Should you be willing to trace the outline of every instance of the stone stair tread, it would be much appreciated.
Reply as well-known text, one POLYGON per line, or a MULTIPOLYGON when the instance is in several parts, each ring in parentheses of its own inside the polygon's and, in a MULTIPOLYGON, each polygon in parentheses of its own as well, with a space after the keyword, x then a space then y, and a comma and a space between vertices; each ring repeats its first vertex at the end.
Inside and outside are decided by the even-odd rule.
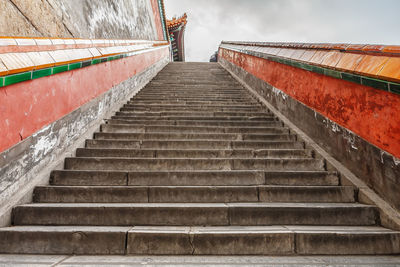
POLYGON ((116 207, 150 207, 159 208, 166 207, 183 208, 198 207, 211 208, 215 207, 220 208, 238 207, 273 208, 307 208, 311 209, 318 208, 316 209, 339 208, 375 208, 375 206, 366 204, 356 203, 294 203, 272 202, 268 203, 262 202, 245 202, 243 203, 31 203, 18 205, 17 208, 28 208, 26 207, 34 208, 47 207, 58 208, 85 207, 90 208, 107 207, 111 208, 116 207))
POLYGON ((199 126, 191 125, 193 126, 173 125, 159 125, 155 124, 149 125, 120 124, 119 124, 101 124, 100 128, 102 132, 106 132, 118 130, 124 130, 132 133, 159 132, 181 132, 188 133, 186 132, 197 133, 216 133, 214 132, 223 133, 264 133, 277 130, 275 129, 284 129, 284 126, 266 126, 262 127, 246 126, 224 127, 212 126, 199 126))
POLYGON ((241 203, 37 203, 25 204, 15 207, 13 211, 13 225, 121 225, 125 226, 132 225, 179 225, 183 226, 224 225, 276 225, 281 224, 304 225, 377 225, 377 210, 375 206, 356 203, 279 203, 243 202, 241 203))
POLYGON ((282 128, 284 129, 276 129, 276 133, 264 134, 256 134, 222 133, 197 133, 165 132, 158 132, 136 133, 119 133, 97 132, 94 133, 94 139, 101 139, 105 140, 122 139, 128 140, 133 139, 144 140, 142 139, 153 140, 160 140, 155 137, 165 140, 169 138, 177 140, 181 139, 214 140, 212 139, 233 140, 240 140, 245 141, 257 139, 265 139, 269 137, 274 136, 281 135, 290 136, 288 129, 282 128))
POLYGON ((289 225, 277 226, 208 226, 204 227, 166 226, 129 226, 125 227, 73 226, 41 226, 29 225, 0 228, 0 253, 30 253, 57 254, 141 254, 202 255, 206 254, 219 255, 294 255, 331 254, 335 255, 348 254, 388 254, 399 253, 399 247, 400 233, 378 227, 342 226, 338 227, 326 226, 293 226, 289 225), (17 242, 24 239, 23 243, 17 242), (318 240, 323 240, 323 244, 318 240))
POLYGON ((50 184, 59 185, 156 185, 251 185, 271 184, 278 185, 324 185, 335 186, 339 184, 338 178, 335 172, 319 171, 291 171, 265 172, 253 170, 232 170, 228 171, 212 170, 205 170, 201 171, 197 170, 187 171, 164 171, 160 170, 154 171, 132 171, 128 172, 122 171, 79 170, 58 170, 52 172, 51 177, 50 184))
POLYGON ((304 157, 304 158, 253 158, 141 158, 133 157, 129 158, 125 157, 82 157, 78 158, 65 158, 65 169, 75 169, 110 170, 141 170, 146 169, 153 170, 157 169, 174 170, 191 170, 195 169, 204 170, 225 170, 229 169, 244 170, 251 168, 255 169, 270 170, 285 170, 289 169, 304 170, 324 170, 324 161, 322 160, 304 157))
POLYGON ((216 148, 223 149, 221 148, 230 149, 251 148, 266 149, 300 149, 304 147, 304 143, 291 140, 271 140, 267 141, 251 140, 240 141, 232 140, 199 139, 173 139, 169 140, 151 139, 138 140, 132 139, 88 139, 86 142, 86 148, 107 148, 105 147, 115 148, 166 148, 165 147, 178 149, 187 148, 216 148))
POLYGON ((125 203, 140 202, 157 203, 164 202, 168 203, 177 202, 189 202, 193 203, 206 202, 276 202, 287 202, 289 198, 293 202, 334 202, 349 203, 355 201, 355 189, 350 186, 273 186, 263 185, 241 186, 145 186, 136 186, 129 185, 125 186, 39 186, 34 189, 34 194, 33 201, 36 203, 76 203, 80 202, 91 203, 99 202, 104 203, 125 203))
POLYGON ((78 148, 76 151, 76 157, 126 157, 161 158, 191 157, 196 158, 217 158, 221 157, 226 158, 226 157, 239 158, 243 157, 254 158, 267 158, 271 157, 290 158, 302 158, 307 157, 311 158, 309 151, 302 149, 155 149, 143 148, 139 149, 119 148, 78 148))

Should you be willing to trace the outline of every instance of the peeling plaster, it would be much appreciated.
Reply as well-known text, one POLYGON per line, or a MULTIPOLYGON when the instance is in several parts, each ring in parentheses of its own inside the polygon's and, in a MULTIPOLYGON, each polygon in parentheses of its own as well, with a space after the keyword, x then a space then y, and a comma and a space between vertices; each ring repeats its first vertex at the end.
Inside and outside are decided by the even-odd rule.
POLYGON ((52 151, 54 147, 57 142, 57 134, 54 134, 53 130, 50 124, 31 136, 34 138, 37 136, 39 136, 36 144, 32 145, 34 159, 38 159, 46 155, 51 151, 52 151))

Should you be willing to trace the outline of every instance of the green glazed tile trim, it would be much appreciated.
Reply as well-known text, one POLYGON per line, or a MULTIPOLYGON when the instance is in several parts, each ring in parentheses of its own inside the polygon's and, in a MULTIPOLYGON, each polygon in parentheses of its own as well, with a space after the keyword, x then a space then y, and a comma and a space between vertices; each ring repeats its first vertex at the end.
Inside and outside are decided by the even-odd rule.
POLYGON ((29 72, 19 73, 20 74, 9 75, 4 77, 4 86, 5 86, 21 82, 29 80, 31 80, 32 76, 32 72, 30 70, 29 72))
POLYGON ((366 77, 362 77, 361 80, 361 84, 364 85, 372 87, 383 90, 387 91, 389 90, 389 86, 388 82, 386 82, 379 80, 371 78, 366 77))
POLYGON ((72 70, 76 69, 81 68, 82 65, 81 62, 77 62, 79 63, 74 63, 68 64, 68 70, 72 70))
POLYGON ((324 69, 324 75, 336 78, 341 79, 341 73, 338 71, 330 69, 324 69))
POLYGON ((101 63, 101 59, 93 59, 91 62, 92 66, 93 65, 100 63, 101 63))
POLYGON ((400 94, 400 84, 393 83, 389 83, 389 91, 393 93, 400 94))
POLYGON ((343 72, 341 72, 341 76, 344 80, 356 83, 361 84, 361 76, 349 73, 343 72))
POLYGON ((35 79, 48 76, 52 75, 52 68, 46 68, 48 69, 44 69, 33 71, 32 75, 32 79, 35 79))
POLYGON ((91 60, 87 60, 89 61, 85 61, 81 62, 81 66, 82 68, 85 67, 89 66, 93 63, 92 62, 91 60))
POLYGON ((311 64, 311 68, 312 70, 310 71, 320 74, 324 74, 325 70, 324 72, 324 68, 318 66, 312 65, 311 64))
POLYGON ((68 65, 63 65, 59 66, 53 67, 53 74, 55 74, 63 72, 68 71, 68 65))
POLYGON ((0 87, 3 87, 4 85, 4 77, 0 77, 0 87))

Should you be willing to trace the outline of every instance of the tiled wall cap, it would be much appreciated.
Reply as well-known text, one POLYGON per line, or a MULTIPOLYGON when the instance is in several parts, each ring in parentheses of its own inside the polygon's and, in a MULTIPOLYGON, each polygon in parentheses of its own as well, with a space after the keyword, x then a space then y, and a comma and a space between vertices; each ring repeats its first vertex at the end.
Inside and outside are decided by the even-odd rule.
POLYGON ((15 40, 17 43, 17 45, 24 46, 35 46, 37 45, 34 39, 28 38, 15 38, 15 40))
POLYGON ((399 54, 400 56, 400 46, 386 46, 381 50, 386 53, 399 54))
POLYGON ((33 40, 37 43, 36 44, 41 46, 44 45, 52 45, 52 43, 50 39, 40 38, 36 38, 33 40))
POLYGON ((367 52, 382 52, 385 46, 383 45, 367 45, 362 48, 362 51, 367 52))
POLYGON ((67 45, 75 45, 76 44, 74 40, 75 39, 64 39, 64 43, 67 45))
MULTIPOLYGON (((354 44, 339 44, 309 43, 292 43, 250 42, 222 42, 223 47, 228 46, 228 49, 232 49, 247 53, 263 53, 269 55, 273 58, 275 56, 277 57, 275 61, 281 63, 290 58, 290 59, 303 62, 308 65, 314 65, 325 68, 334 69, 335 73, 331 71, 329 75, 336 77, 339 75, 339 71, 351 73, 376 79, 383 79, 383 82, 388 81, 396 83, 400 83, 400 46, 382 45, 354 44)), ((286 62, 291 65, 296 62, 286 62)), ((253 55, 258 56, 258 54, 253 55)))
POLYGON ((54 38, 52 38, 50 39, 53 45, 65 45, 65 41, 62 39, 54 38))
POLYGON ((14 38, 1 37, 0 40, 0 46, 16 46, 17 44, 17 43, 14 38))
POLYGON ((39 69, 46 68, 50 67, 55 66, 55 62, 48 52, 29 52, 27 53, 26 53, 31 60, 35 67, 34 70, 39 69))
POLYGON ((332 47, 332 49, 341 50, 346 50, 346 48, 350 45, 348 44, 333 44, 332 47))

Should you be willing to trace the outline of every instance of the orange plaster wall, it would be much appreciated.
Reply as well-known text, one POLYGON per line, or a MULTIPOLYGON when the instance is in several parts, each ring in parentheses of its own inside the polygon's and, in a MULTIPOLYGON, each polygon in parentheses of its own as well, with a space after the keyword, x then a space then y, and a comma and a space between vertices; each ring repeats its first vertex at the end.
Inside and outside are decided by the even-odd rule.
POLYGON ((322 75, 290 66, 260 58, 221 48, 219 52, 219 56, 242 68, 251 74, 277 88, 344 127, 350 130, 369 142, 400 159, 400 96, 395 94, 350 82, 322 75))
POLYGON ((37 131, 47 125, 78 108, 92 99, 107 91, 116 85, 139 73, 170 54, 168 48, 163 48, 157 50, 91 66, 33 80, 20 83, 0 88, 0 152, 4 151, 37 131))
POLYGON ((155 20, 156 27, 158 36, 158 40, 164 40, 163 28, 163 24, 162 24, 160 12, 157 0, 151 0, 151 3, 155 20))

